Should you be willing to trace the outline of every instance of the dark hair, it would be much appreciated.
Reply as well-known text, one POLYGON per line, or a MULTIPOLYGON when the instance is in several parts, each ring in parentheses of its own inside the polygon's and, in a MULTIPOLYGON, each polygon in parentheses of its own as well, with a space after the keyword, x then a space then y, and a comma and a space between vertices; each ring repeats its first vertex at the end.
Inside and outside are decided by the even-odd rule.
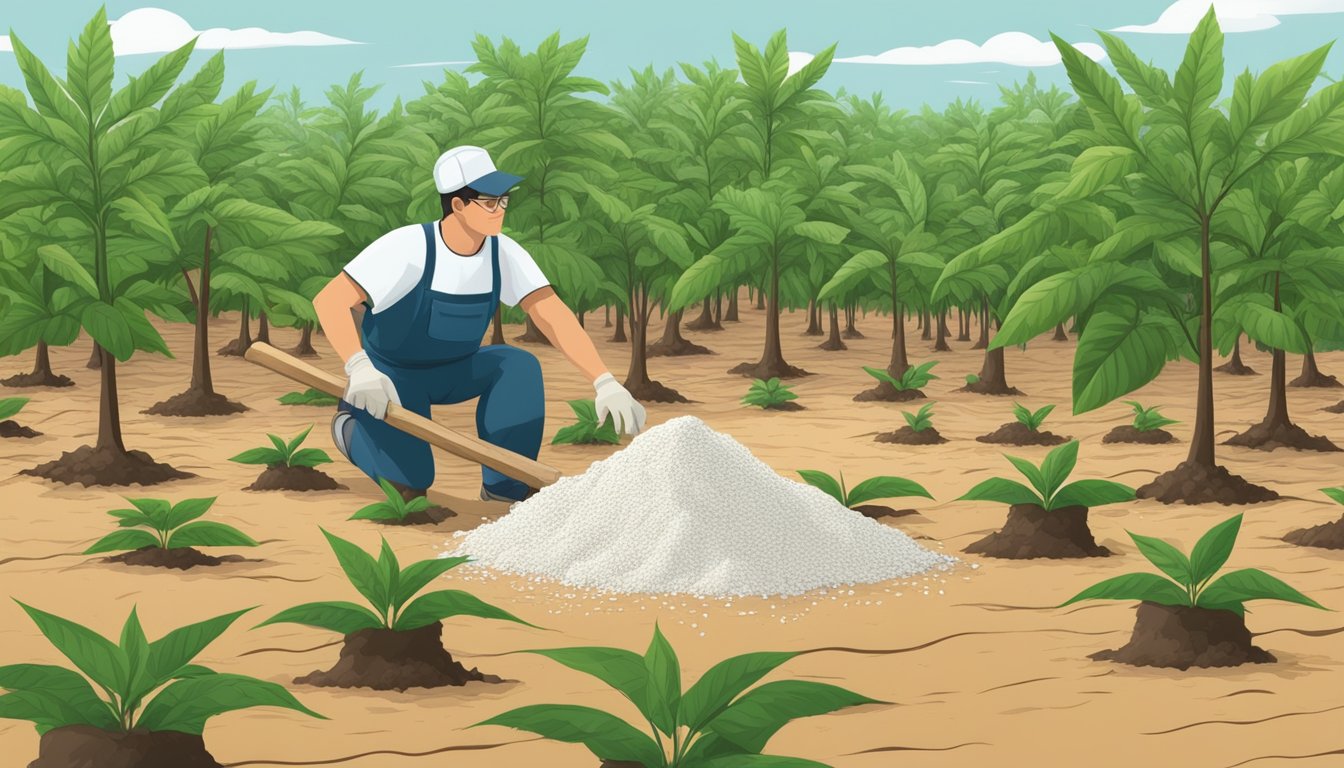
POLYGON ((472 200, 480 197, 481 193, 469 187, 463 187, 452 192, 441 194, 441 203, 443 214, 445 217, 453 213, 452 201, 455 199, 461 199, 465 204, 472 200))

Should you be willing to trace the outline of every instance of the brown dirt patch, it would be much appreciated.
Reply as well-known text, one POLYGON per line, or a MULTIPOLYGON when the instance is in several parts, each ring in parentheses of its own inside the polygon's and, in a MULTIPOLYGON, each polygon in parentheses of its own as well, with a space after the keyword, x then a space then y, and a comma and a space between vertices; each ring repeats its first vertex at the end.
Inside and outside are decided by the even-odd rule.
POLYGON ((1192 667, 1228 667, 1251 663, 1267 663, 1277 660, 1271 654, 1252 644, 1252 637, 1242 617, 1230 611, 1216 610, 1185 606, 1170 606, 1144 601, 1137 608, 1135 626, 1129 643, 1118 649, 1097 652, 1088 657, 1097 660, 1108 660, 1138 666, 1168 667, 1184 670, 1192 667))
POLYGON ((194 474, 178 470, 164 463, 154 461, 150 455, 142 451, 132 450, 121 452, 100 449, 87 445, 68 452, 63 452, 60 458, 20 471, 20 474, 40 477, 66 484, 80 484, 86 486, 111 486, 135 484, 151 485, 178 479, 193 478, 194 474))
POLYGON ((248 410, 247 406, 233 401, 218 393, 204 393, 197 390, 188 390, 158 403, 142 411, 144 414, 178 417, 192 417, 237 414, 248 410))
POLYGON ((908 402, 926 398, 926 395, 919 389, 898 390, 888 382, 882 381, 875 386, 859 393, 852 398, 857 402, 908 402))
POLYGON ((157 732, 137 731, 122 733, 104 731, 90 726, 74 725, 54 729, 41 736, 38 759, 28 764, 28 768, 221 768, 220 764, 206 750, 202 736, 170 731, 157 732))
POLYGON ((1262 422, 1227 440, 1223 444, 1268 451, 1284 448, 1325 452, 1337 452, 1341 449, 1323 436, 1310 435, 1303 429, 1295 424, 1290 423, 1270 424, 1262 422))
POLYGON ((885 517, 904 517, 919 514, 917 510, 913 509, 902 509, 898 510, 892 507, 884 505, 865 504, 853 507, 853 509, 872 519, 879 519, 885 517))
POLYGON ((891 432, 881 433, 874 438, 874 442, 907 445, 934 445, 948 442, 946 438, 942 437, 936 428, 930 427, 921 431, 916 431, 907 425, 891 432))
POLYGON ((1136 494, 1139 499, 1151 499, 1167 504, 1180 503, 1189 504, 1218 503, 1226 505, 1259 503, 1280 498, 1277 492, 1251 483, 1239 476, 1231 474, 1224 466, 1216 465, 1211 469, 1184 460, 1174 469, 1157 476, 1153 481, 1137 489, 1136 494))
POLYGON ((1332 549, 1344 549, 1344 518, 1313 527, 1295 530, 1283 536, 1283 540, 1296 545, 1332 549))
POLYGON ((1087 507, 1073 506, 1048 511, 1037 505, 1012 505, 1002 529, 966 547, 963 552, 1008 559, 1105 557, 1111 554, 1107 548, 1096 544, 1087 522, 1088 511, 1087 507))
POLYGON ((269 465, 252 484, 243 489, 248 490, 280 490, 307 491, 344 489, 345 487, 326 474, 312 467, 276 465, 269 465))
POLYGON ((1176 437, 1164 429, 1157 429, 1141 431, 1130 425, 1120 425, 1108 432, 1102 439, 1103 443, 1167 444, 1176 441, 1176 437))
POLYGON ((32 387, 43 387, 60 388, 74 386, 74 381, 67 376, 54 374, 49 372, 31 372, 13 375, 0 380, 0 385, 17 388, 32 387))
POLYGON ((43 434, 28 427, 19 424, 15 421, 11 420, 0 421, 0 438, 31 438, 39 436, 43 434))
POLYGON ((138 566, 145 566, 184 570, 199 566, 215 566, 229 562, 242 562, 246 559, 237 555, 217 557, 206 554, 191 547, 176 547, 168 549, 156 546, 149 546, 125 552, 105 558, 105 562, 112 562, 138 566))
POLYGON ((385 629, 364 629, 346 636, 337 664, 328 671, 317 671, 295 679, 296 683, 327 687, 353 688, 358 687, 403 691, 415 687, 461 686, 474 681, 496 683, 504 681, 496 676, 482 674, 475 668, 467 670, 444 649, 441 642, 442 622, 435 623, 415 630, 401 632, 385 629))
POLYGON ((1058 445, 1068 442, 1070 438, 1057 435, 1047 431, 1033 431, 1020 422, 1005 423, 993 432, 976 438, 977 442, 1026 446, 1049 446, 1058 445))

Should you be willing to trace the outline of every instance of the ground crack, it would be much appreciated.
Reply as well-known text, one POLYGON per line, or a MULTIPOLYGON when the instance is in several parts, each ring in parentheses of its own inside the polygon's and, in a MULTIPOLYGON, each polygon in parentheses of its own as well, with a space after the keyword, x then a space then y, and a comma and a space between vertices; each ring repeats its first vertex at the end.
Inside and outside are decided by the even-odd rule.
POLYGON ((406 757, 420 757, 460 751, 482 751, 517 744, 543 740, 539 737, 511 742, 479 745, 457 745, 421 752, 407 752, 392 750, 378 750, 320 761, 283 761, 262 759, 223 764, 223 768, 239 768, 243 766, 259 765, 306 766, 331 765, 377 755, 388 755, 406 757))

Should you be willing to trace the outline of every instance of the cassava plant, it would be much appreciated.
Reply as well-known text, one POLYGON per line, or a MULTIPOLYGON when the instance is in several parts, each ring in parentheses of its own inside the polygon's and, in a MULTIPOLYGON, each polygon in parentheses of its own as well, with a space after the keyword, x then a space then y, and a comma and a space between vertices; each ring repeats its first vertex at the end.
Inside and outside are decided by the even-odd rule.
POLYGON ((1030 432, 1038 432, 1040 427, 1046 418, 1055 408, 1053 404, 1044 406, 1034 412, 1018 403, 1015 402, 1013 408, 1014 415, 1018 422, 1027 428, 1030 432))
POLYGON ((1161 429, 1165 427, 1179 423, 1179 421, 1163 417, 1158 409, 1162 406, 1143 407, 1138 401, 1123 401, 1132 408, 1134 414, 1132 426, 1137 432, 1148 432, 1161 429))
POLYGON ((932 410, 934 403, 931 402, 924 405, 916 412, 903 411, 902 415, 908 426, 912 431, 917 433, 924 432, 933 428, 932 421, 932 410))
POLYGON ((302 392, 290 392, 278 398, 279 403, 287 405, 308 405, 329 407, 339 404, 339 398, 333 396, 314 388, 309 388, 302 392))
POLYGON ((274 446, 249 449, 228 459, 241 464, 312 468, 321 464, 333 462, 330 456, 323 450, 310 448, 298 449, 312 429, 311 425, 299 435, 287 442, 272 433, 267 435, 274 446))
POLYGON ((384 499, 361 508, 349 520, 370 520, 394 523, 407 523, 431 508, 431 504, 427 497, 418 495, 407 500, 397 488, 384 478, 379 478, 378 483, 384 494, 384 499))
POLYGON ((907 479, 893 476, 878 476, 866 479, 858 484, 852 489, 848 489, 841 470, 838 480, 824 471, 814 470, 798 470, 798 474, 810 485, 818 488, 848 508, 857 509, 866 502, 878 499, 917 496, 933 499, 925 488, 918 483, 907 479))
POLYGON ((919 390, 931 381, 940 378, 930 372, 938 361, 928 361, 919 365, 909 367, 898 377, 894 377, 887 371, 882 369, 864 366, 864 371, 877 380, 888 384, 899 393, 904 393, 918 397, 923 396, 919 390))
POLYGON ((799 652, 759 652, 733 657, 716 664, 688 689, 682 688, 681 670, 675 651, 656 625, 653 638, 645 655, 619 648, 587 647, 518 651, 540 655, 601 680, 631 701, 647 722, 647 730, 635 727, 621 718, 598 709, 578 705, 538 704, 511 710, 471 726, 496 725, 531 732, 551 740, 584 744, 599 760, 630 763, 645 768, 712 768, 724 766, 774 766, 794 768, 827 768, 824 764, 805 759, 761 755, 763 748, 781 727, 797 718, 825 714, 848 707, 884 703, 830 684, 783 679, 747 689, 799 652))
POLYGON ((258 542, 238 529, 223 523, 199 519, 210 509, 217 497, 187 499, 174 504, 162 499, 146 498, 127 498, 134 508, 112 510, 107 513, 117 519, 121 530, 108 534, 88 548, 83 554, 93 554, 149 548, 168 550, 196 547, 257 546, 258 542))
POLYGON ((619 444, 620 440, 610 416, 602 423, 598 423, 594 401, 590 399, 569 400, 569 406, 578 420, 576 424, 568 425, 559 429, 552 440, 552 444, 619 444))
POLYGON ((793 392, 789 386, 783 384, 778 377, 773 377, 767 380, 755 379, 748 392, 741 400, 742 404, 769 409, 780 409, 791 401, 797 399, 797 395, 793 392))

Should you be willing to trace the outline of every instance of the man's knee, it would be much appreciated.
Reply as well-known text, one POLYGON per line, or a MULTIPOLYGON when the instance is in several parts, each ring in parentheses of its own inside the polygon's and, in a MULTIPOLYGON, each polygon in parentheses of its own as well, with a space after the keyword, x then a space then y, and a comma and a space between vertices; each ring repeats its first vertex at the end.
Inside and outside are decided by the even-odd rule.
POLYGON ((541 365, 537 357, 527 350, 512 346, 499 348, 494 354, 498 376, 502 378, 541 381, 542 373, 541 365))

